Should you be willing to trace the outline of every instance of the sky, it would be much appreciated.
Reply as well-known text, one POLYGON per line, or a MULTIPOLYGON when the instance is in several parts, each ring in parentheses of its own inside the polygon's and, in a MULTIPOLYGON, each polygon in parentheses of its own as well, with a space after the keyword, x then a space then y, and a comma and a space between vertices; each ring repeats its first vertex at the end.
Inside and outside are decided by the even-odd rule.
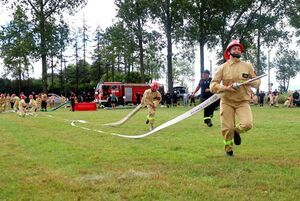
MULTIPOLYGON (((90 30, 95 30, 98 26, 102 29, 109 27, 115 21, 116 11, 116 7, 114 4, 114 0, 88 0, 87 5, 73 16, 68 16, 66 15, 65 19, 70 25, 74 29, 82 26, 83 22, 84 17, 86 22, 90 30)), ((200 77, 200 70, 199 64, 200 62, 198 49, 195 53, 196 57, 194 65, 195 74, 195 78, 193 83, 188 83, 189 91, 192 91, 196 86, 199 81, 200 77)), ((210 60, 212 60, 212 67, 213 71, 217 68, 216 59, 214 53, 206 49, 205 52, 205 65, 206 69, 210 70, 210 60)), ((11 19, 11 15, 8 10, 3 7, 0 10, 0 25, 7 23, 11 19)), ((300 89, 300 73, 298 76, 290 82, 290 90, 300 89)), ((38 78, 41 77, 41 62, 37 62, 39 63, 34 64, 34 77, 38 78)), ((273 83, 273 89, 278 88, 278 83, 276 82, 274 70, 271 70, 270 77, 271 83, 273 83)), ((268 78, 262 78, 261 87, 262 90, 267 91, 268 87, 268 78)), ((275 50, 271 50, 271 62, 275 55, 275 50)), ((3 72, 2 67, 0 67, 0 75, 3 72)), ((160 80, 163 82, 165 80, 160 80)))

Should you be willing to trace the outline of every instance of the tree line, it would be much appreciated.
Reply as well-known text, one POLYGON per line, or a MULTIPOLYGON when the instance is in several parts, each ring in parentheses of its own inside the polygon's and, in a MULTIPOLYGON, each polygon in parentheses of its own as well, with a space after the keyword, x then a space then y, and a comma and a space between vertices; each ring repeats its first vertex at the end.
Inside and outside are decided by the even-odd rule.
POLYGON ((152 79, 167 78, 168 91, 172 91, 174 81, 184 84, 194 76, 193 72, 194 54, 196 48, 200 50, 200 61, 199 68, 204 71, 205 46, 219 55, 216 64, 224 61, 222 55, 228 43, 234 38, 239 39, 246 47, 244 58, 252 63, 258 74, 262 74, 267 69, 266 54, 262 51, 262 47, 271 49, 275 47, 279 50, 272 64, 276 69, 276 77, 283 91, 288 90, 290 79, 296 76, 300 69, 299 64, 298 53, 288 48, 292 38, 300 38, 300 3, 295 0, 207 0, 115 0, 117 11, 116 21, 103 31, 100 26, 89 35, 88 24, 83 20, 83 26, 71 31, 70 25, 63 19, 66 13, 73 14, 86 4, 87 0, 62 1, 58 0, 24 0, 14 1, 4 0, 3 4, 14 11, 11 21, 1 27, 0 32, 0 56, 3 61, 4 75, 13 79, 0 79, 1 88, 22 90, 32 88, 42 91, 51 91, 59 93, 66 93, 72 90, 77 92, 92 90, 99 81, 148 82, 152 79), (42 74, 41 79, 33 79, 31 75, 33 62, 41 61, 42 74), (87 48, 89 43, 94 44, 92 52, 87 48), (71 57, 67 52, 72 52, 71 57))

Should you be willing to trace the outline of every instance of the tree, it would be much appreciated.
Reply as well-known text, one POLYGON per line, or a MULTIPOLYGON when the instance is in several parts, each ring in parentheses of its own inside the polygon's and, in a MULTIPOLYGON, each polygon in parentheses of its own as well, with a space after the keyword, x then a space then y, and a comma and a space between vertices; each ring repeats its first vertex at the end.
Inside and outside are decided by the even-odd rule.
POLYGON ((217 5, 221 2, 220 1, 210 0, 211 1, 201 0, 192 0, 187 3, 186 11, 188 14, 187 20, 188 20, 186 31, 187 38, 192 42, 196 41, 199 45, 200 53, 200 71, 201 77, 204 70, 204 47, 207 42, 214 42, 216 35, 220 18, 219 17, 220 9, 222 8, 217 5))
MULTIPOLYGON (((239 39, 245 45, 246 49, 251 48, 255 48, 254 43, 256 38, 257 58, 260 54, 260 46, 264 44, 267 46, 270 46, 277 42, 279 38, 283 37, 285 33, 282 28, 282 26, 279 26, 282 21, 285 8, 289 4, 290 0, 286 1, 282 0, 264 0, 266 1, 254 0, 250 1, 246 0, 233 1, 229 0, 225 0, 217 4, 222 7, 220 14, 220 18, 218 32, 218 37, 222 48, 219 55, 223 55, 223 53, 230 41, 234 38, 239 39)), ((258 73, 262 73, 260 67, 259 63, 260 59, 258 57, 256 60, 258 69, 256 69, 258 73)), ((213 48, 215 45, 213 43, 213 48)))
MULTIPOLYGON (((38 34, 35 36, 38 38, 39 46, 39 56, 42 61, 42 81, 43 91, 47 91, 47 60, 48 52, 46 42, 46 37, 47 33, 46 26, 47 22, 51 17, 53 18, 58 15, 63 13, 68 10, 71 14, 78 6, 86 4, 86 0, 71 0, 73 1, 67 0, 63 1, 59 0, 20 0, 18 1, 14 1, 12 5, 16 5, 21 7, 26 10, 30 10, 33 20, 34 25, 38 34)), ((9 0, 3 0, 7 3, 10 3, 9 0)))
POLYGON ((141 82, 145 83, 144 66, 144 37, 143 37, 145 33, 144 27, 147 22, 148 17, 149 13, 149 7, 151 2, 148 0, 115 0, 115 2, 118 8, 119 8, 118 13, 118 17, 119 17, 125 22, 127 26, 134 34, 138 41, 139 55, 140 72, 141 76, 141 82))
POLYGON ((295 78, 298 73, 299 73, 300 69, 300 62, 298 53, 294 51, 290 50, 284 50, 282 51, 278 51, 276 55, 276 58, 273 65, 275 66, 276 72, 276 78, 280 85, 280 89, 283 91, 287 91, 289 87, 289 83, 291 78, 295 78))
POLYGON ((0 54, 3 59, 6 68, 6 72, 10 73, 13 77, 17 76, 19 91, 19 93, 21 89, 21 85, 22 75, 25 76, 25 73, 29 71, 30 63, 30 59, 35 52, 36 52, 36 48, 34 40, 34 36, 31 30, 33 25, 29 22, 27 17, 19 5, 13 15, 13 20, 7 25, 2 27, 0 34, 1 47, 0 48, 0 54))
MULTIPOLYGON (((289 18, 290 24, 291 25, 295 28, 296 28, 296 36, 299 37, 300 37, 300 2, 296 0, 292 0, 292 2, 290 4, 289 9, 287 14, 289 18)), ((298 42, 300 45, 300 40, 298 42)))
POLYGON ((171 92, 173 88, 173 73, 172 62, 173 52, 172 47, 173 43, 177 41, 182 37, 183 33, 183 29, 182 29, 184 22, 183 23, 184 16, 183 9, 180 8, 182 8, 185 1, 177 0, 153 0, 151 5, 151 10, 152 18, 157 20, 162 26, 167 40, 167 63, 168 91, 171 92))
POLYGON ((189 61, 183 58, 176 58, 175 56, 174 61, 174 67, 173 76, 175 81, 182 86, 187 86, 189 81, 190 82, 191 82, 195 75, 193 67, 193 64, 189 61))

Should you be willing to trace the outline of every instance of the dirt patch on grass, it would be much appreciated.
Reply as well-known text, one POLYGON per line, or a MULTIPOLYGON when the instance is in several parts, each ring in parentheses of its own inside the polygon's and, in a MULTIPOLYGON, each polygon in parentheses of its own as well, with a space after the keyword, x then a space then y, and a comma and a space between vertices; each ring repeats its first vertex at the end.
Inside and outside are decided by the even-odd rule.
POLYGON ((80 181, 87 182, 100 182, 108 180, 119 180, 117 181, 124 180, 132 179, 145 178, 157 178, 158 176, 158 174, 153 172, 147 172, 132 170, 130 170, 125 172, 119 173, 113 173, 95 174, 90 174, 82 175, 79 179, 80 181))

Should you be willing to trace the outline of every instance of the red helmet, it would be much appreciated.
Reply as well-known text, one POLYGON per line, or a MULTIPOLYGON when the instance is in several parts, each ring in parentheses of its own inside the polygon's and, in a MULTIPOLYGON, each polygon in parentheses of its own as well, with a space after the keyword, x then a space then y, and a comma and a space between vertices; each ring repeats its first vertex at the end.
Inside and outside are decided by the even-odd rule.
POLYGON ((151 89, 154 91, 158 90, 159 87, 159 83, 157 81, 153 81, 150 85, 151 89))
POLYGON ((240 44, 238 40, 234 39, 234 41, 233 39, 231 43, 229 43, 229 44, 224 52, 224 55, 223 55, 225 59, 225 60, 229 60, 229 55, 230 49, 234 46, 239 46, 241 48, 241 52, 244 52, 244 47, 241 43, 240 44))

